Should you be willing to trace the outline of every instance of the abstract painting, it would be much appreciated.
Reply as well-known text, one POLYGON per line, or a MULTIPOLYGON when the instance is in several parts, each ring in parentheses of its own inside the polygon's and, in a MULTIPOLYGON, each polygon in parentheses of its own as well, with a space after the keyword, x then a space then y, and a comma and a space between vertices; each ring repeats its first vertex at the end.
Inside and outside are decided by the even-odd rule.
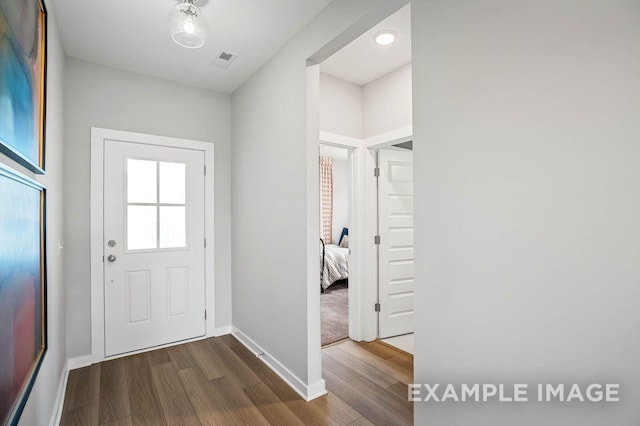
POLYGON ((0 151, 36 173, 44 173, 44 144, 46 73, 46 11, 41 0, 0 0, 0 151))
POLYGON ((0 164, 0 425, 16 425, 36 377, 46 349, 46 284, 44 227, 45 201, 45 189, 36 182, 0 164))

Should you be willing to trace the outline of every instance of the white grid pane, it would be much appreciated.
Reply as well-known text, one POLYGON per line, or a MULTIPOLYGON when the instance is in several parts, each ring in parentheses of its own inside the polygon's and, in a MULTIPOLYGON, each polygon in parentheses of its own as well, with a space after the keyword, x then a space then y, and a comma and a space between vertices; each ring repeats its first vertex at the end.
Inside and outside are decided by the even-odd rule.
POLYGON ((129 205, 127 215, 127 246, 128 250, 155 249, 158 247, 157 240, 157 206, 141 206, 129 205))
POLYGON ((127 159, 127 197, 128 203, 157 203, 157 162, 144 160, 127 159))
POLYGON ((182 163, 164 162, 160 162, 159 164, 160 170, 160 203, 171 204, 185 204, 186 182, 186 164, 182 163))
POLYGON ((178 248, 186 246, 186 226, 185 213, 186 207, 182 206, 160 206, 160 248, 178 248))

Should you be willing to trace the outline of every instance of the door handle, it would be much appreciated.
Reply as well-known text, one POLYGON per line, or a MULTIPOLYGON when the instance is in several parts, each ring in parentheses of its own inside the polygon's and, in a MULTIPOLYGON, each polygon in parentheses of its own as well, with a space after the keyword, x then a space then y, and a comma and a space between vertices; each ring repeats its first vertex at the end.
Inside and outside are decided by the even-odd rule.
POLYGON ((114 255, 109 255, 107 258, 108 261, 111 262, 115 262, 116 258, 116 256, 114 255))

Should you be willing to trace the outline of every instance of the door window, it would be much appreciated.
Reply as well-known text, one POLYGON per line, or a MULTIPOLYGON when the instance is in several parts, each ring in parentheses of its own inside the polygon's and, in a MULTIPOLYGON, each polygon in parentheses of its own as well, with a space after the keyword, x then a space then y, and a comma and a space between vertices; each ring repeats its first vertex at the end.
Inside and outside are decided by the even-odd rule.
POLYGON ((186 163, 167 162, 133 159, 129 158, 126 162, 126 187, 127 215, 126 220, 127 250, 146 250, 176 248, 186 248, 186 163))

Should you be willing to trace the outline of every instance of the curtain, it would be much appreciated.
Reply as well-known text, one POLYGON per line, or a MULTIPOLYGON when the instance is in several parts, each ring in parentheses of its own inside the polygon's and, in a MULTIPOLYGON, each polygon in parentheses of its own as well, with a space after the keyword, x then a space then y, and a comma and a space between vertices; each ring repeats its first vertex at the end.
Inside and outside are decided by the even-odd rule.
POLYGON ((325 244, 332 244, 333 200, 333 171, 332 158, 324 157, 320 157, 320 237, 324 240, 325 244))

